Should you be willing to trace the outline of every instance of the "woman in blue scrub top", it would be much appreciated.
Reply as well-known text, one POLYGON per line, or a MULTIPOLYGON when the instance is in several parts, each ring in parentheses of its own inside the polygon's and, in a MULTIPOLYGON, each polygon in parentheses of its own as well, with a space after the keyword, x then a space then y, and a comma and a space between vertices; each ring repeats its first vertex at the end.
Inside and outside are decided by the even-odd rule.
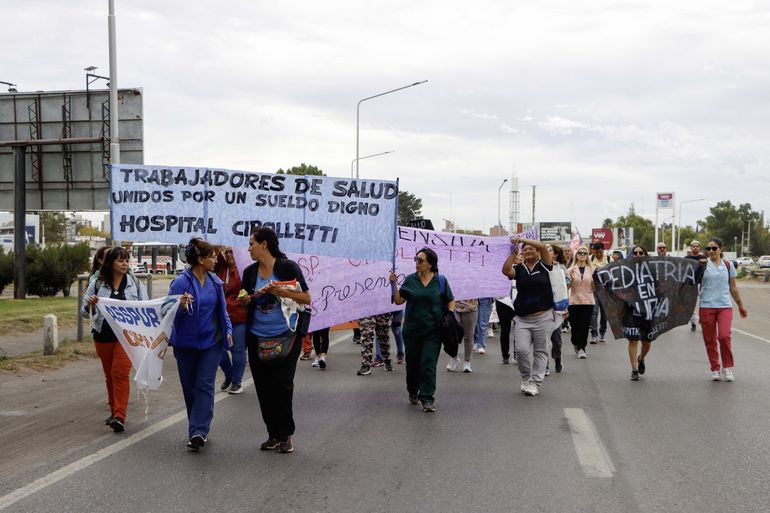
POLYGON ((289 259, 281 252, 275 232, 269 228, 261 228, 251 235, 249 242, 249 253, 255 263, 245 269, 243 274, 242 287, 248 293, 240 300, 247 305, 247 339, 248 359, 258 398, 263 419, 268 430, 268 439, 260 445, 260 450, 276 450, 281 453, 292 453, 294 449, 292 438, 295 430, 292 407, 295 370, 301 350, 302 337, 307 333, 310 315, 308 310, 285 315, 281 307, 281 298, 288 298, 300 305, 310 305, 311 299, 303 274, 296 262, 289 259), (285 340, 283 346, 289 346, 285 357, 273 360, 260 359, 259 340, 285 340), (272 282, 296 280, 302 291, 295 291, 275 286, 272 282))
POLYGON ((192 266, 172 282, 168 295, 181 295, 180 306, 177 312, 170 341, 176 360, 188 416, 188 438, 187 447, 196 452, 207 442, 214 409, 215 379, 224 344, 232 347, 232 327, 227 311, 222 281, 213 272, 217 257, 215 247, 200 238, 193 238, 185 249, 186 262, 192 266))

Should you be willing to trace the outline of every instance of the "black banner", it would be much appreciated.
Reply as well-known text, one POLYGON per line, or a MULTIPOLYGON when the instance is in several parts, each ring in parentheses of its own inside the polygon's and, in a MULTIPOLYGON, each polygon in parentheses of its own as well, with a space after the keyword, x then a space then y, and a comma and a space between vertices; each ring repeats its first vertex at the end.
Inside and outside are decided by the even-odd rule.
POLYGON ((615 338, 625 338, 631 340, 654 340, 661 334, 674 328, 688 323, 694 310, 698 294, 698 286, 703 270, 699 262, 688 259, 672 257, 645 257, 620 260, 596 271, 594 277, 597 294, 603 306, 615 338))

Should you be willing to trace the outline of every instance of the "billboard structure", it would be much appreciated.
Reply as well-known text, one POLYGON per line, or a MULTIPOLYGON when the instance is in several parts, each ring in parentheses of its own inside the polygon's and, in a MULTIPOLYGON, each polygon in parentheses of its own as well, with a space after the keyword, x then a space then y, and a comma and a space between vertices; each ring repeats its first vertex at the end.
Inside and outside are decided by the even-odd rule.
POLYGON ((572 231, 571 222, 539 222, 539 240, 545 242, 557 242, 562 243, 569 242, 572 237, 572 231))
MULTIPOLYGON (((0 205, 14 205, 15 165, 13 145, 6 143, 30 141, 26 153, 26 209, 30 211, 50 210, 54 211, 67 210, 79 211, 108 210, 109 187, 107 166, 110 162, 109 90, 65 91, 0 94, 0 142, 4 143, 0 147, 0 205), (36 145, 35 142, 57 140, 73 141, 96 140, 98 142, 36 145)), ((143 164, 143 97, 141 89, 122 89, 118 91, 120 146, 120 161, 129 164, 143 164)))

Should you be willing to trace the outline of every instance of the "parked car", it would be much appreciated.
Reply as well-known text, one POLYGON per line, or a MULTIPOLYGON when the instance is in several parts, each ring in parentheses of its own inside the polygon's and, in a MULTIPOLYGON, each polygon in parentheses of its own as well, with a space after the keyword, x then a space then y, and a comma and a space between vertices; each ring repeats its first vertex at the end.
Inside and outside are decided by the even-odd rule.
POLYGON ((760 257, 759 258, 757 262, 760 268, 770 268, 770 255, 764 255, 760 257))
POLYGON ((753 259, 750 257, 745 256, 737 259, 737 264, 740 265, 753 265, 754 263, 753 259))

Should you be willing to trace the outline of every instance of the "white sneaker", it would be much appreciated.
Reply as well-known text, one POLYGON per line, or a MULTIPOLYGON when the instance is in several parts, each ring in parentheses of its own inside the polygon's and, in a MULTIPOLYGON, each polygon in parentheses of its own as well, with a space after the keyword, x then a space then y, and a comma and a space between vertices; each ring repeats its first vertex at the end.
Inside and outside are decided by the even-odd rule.
POLYGON ((493 338, 494 336, 494 332, 492 328, 488 328, 487 335, 488 338, 493 338))
POLYGON ((535 396, 539 394, 539 388, 535 383, 530 380, 528 383, 527 388, 524 393, 528 396, 535 396))
POLYGON ((477 352, 479 348, 479 346, 478 345, 474 343, 472 351, 475 352, 477 352))
POLYGON ((464 362, 463 367, 463 372, 466 373, 471 373, 472 371, 471 367, 470 362, 464 362))
POLYGON ((721 381, 721 376, 719 371, 712 371, 711 373, 711 377, 712 381, 721 381))
POLYGON ((451 356, 446 368, 448 372, 452 372, 457 371, 459 363, 459 358, 457 357, 451 358, 451 356))
POLYGON ((522 381, 520 385, 520 389, 522 393, 526 393, 527 389, 528 391, 529 381, 522 381))
POLYGON ((578 358, 581 359, 586 359, 587 357, 587 355, 584 350, 580 349, 578 352, 578 358))
POLYGON ((318 357, 316 357, 313 362, 312 365, 312 367, 317 367, 319 366, 320 358, 318 357))
POLYGON ((479 353, 477 354, 486 354, 486 351, 484 347, 479 347, 477 352, 479 353))
POLYGON ((731 368, 724 368, 723 371, 723 379, 728 382, 733 382, 735 379, 731 368))

